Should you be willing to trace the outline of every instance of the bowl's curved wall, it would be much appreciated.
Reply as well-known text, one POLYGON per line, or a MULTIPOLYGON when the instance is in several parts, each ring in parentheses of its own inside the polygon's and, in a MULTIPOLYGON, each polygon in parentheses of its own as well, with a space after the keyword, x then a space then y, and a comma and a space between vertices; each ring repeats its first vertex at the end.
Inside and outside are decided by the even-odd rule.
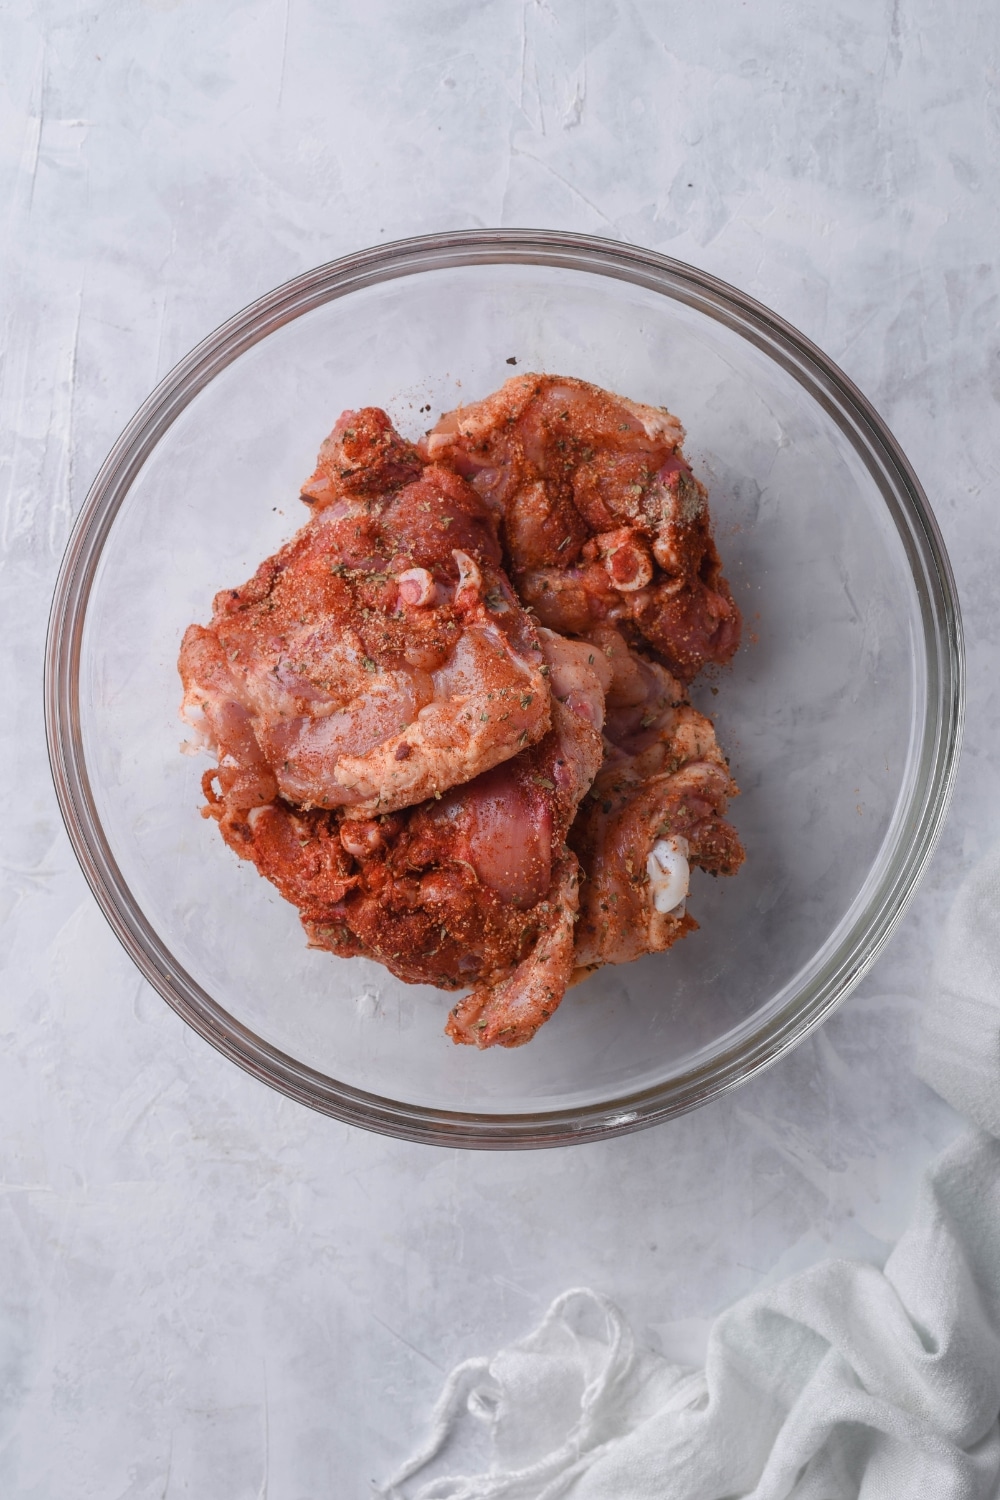
POLYGON ((942 817, 957 753, 961 705, 961 641, 953 584, 926 502, 887 432, 835 368, 774 318, 708 278, 656 256, 564 235, 479 233, 406 242, 318 270, 242 313, 177 368, 126 432, 95 485, 68 552, 52 615, 48 694, 50 747, 64 814, 89 878, 120 935, 163 995, 234 1059, 310 1104, 377 1129, 474 1145, 531 1145, 628 1129, 701 1101, 771 1059, 822 1017, 869 963, 912 887, 942 817), (693 695, 714 718, 743 794, 731 809, 749 856, 735 881, 696 879, 691 906, 703 929, 669 954, 601 973, 574 991, 529 1048, 472 1055, 440 1035, 450 998, 400 984, 375 965, 307 951, 294 912, 198 818, 200 761, 179 755, 177 648, 187 622, 207 619, 214 590, 241 581, 306 517, 295 496, 322 437, 342 407, 381 404, 414 436, 448 406, 486 394, 511 373, 516 367, 572 374, 675 411, 688 426, 687 454, 709 488, 719 548, 746 622, 746 642, 732 667, 693 695))

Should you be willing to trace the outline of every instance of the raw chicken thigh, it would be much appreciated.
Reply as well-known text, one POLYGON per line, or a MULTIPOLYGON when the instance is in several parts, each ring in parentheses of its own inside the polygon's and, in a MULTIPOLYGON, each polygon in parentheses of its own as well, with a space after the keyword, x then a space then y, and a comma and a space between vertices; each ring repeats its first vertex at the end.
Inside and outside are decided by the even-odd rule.
POLYGON ((453 1011, 446 1030, 458 1042, 511 1047, 527 1042, 558 1006, 574 969, 573 938, 578 902, 578 865, 566 842, 567 831, 602 759, 603 684, 611 675, 603 661, 595 671, 588 648, 541 631, 542 644, 552 689, 552 728, 538 744, 439 798, 393 813, 360 820, 338 811, 297 809, 283 799, 221 824, 227 843, 268 877, 299 909, 312 945, 342 955, 375 957, 401 979, 450 989, 474 987, 453 1011))
POLYGON ((580 380, 527 373, 513 378, 487 399, 446 414, 424 440, 422 450, 430 460, 447 463, 503 514, 503 540, 518 595, 550 629, 579 636, 599 623, 614 623, 633 643, 648 642, 680 681, 689 683, 706 664, 728 662, 739 644, 740 617, 724 577, 711 531, 706 493, 682 455, 683 428, 668 411, 631 402, 580 380))
POLYGON ((405 807, 465 782, 542 738, 550 727, 550 705, 537 629, 518 602, 501 568, 496 519, 470 486, 449 470, 428 465, 393 431, 384 413, 372 408, 343 416, 322 450, 319 467, 303 492, 315 517, 243 586, 217 594, 210 626, 189 626, 180 653, 185 715, 219 756, 210 796, 231 815, 269 804, 278 795, 303 809, 340 807, 359 819, 405 807))
POLYGON ((592 643, 611 666, 612 680, 607 689, 604 762, 575 822, 570 841, 579 858, 584 875, 575 945, 575 963, 584 972, 607 963, 624 963, 650 952, 662 951, 698 925, 685 910, 691 864, 714 874, 734 874, 745 858, 736 830, 724 820, 728 800, 736 791, 710 721, 685 702, 682 687, 661 666, 640 656, 609 626, 592 632, 592 643))

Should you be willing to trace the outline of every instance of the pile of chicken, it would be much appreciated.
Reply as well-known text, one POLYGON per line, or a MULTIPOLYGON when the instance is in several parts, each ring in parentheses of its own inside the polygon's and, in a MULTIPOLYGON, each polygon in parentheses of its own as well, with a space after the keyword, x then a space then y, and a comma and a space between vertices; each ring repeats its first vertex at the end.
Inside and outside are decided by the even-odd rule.
POLYGON ((697 925, 685 910, 690 863, 716 874, 736 871, 744 853, 724 814, 734 787, 710 722, 687 703, 685 688, 705 664, 727 662, 739 643, 740 617, 720 569, 703 489, 681 454, 683 432, 675 418, 573 379, 524 374, 485 400, 445 415, 418 446, 404 441, 376 407, 342 414, 302 492, 312 519, 246 583, 216 595, 210 626, 190 625, 181 646, 182 714, 217 762, 203 777, 206 808, 229 846, 259 869, 298 910, 311 944, 341 955, 375 958, 403 980, 464 991, 445 1028, 456 1042, 514 1047, 528 1041, 557 1008, 569 983, 597 967, 665 949, 697 925))

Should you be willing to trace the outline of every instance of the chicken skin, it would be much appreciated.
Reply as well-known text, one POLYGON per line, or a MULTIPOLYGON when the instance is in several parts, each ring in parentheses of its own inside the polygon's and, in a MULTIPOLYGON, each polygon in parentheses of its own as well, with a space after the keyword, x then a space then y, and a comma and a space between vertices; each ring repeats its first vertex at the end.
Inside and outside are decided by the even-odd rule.
POLYGON ((683 429, 669 412, 632 402, 573 378, 528 374, 512 378, 485 400, 446 414, 422 441, 421 452, 466 478, 484 499, 502 513, 504 546, 517 594, 547 627, 568 635, 584 635, 597 624, 614 624, 631 642, 651 645, 680 682, 689 683, 706 664, 728 662, 739 645, 740 616, 722 572, 710 525, 706 494, 681 452, 683 429))
POLYGON ((302 810, 343 808, 348 817, 365 818, 406 807, 467 781, 541 740, 550 729, 550 699, 537 628, 518 602, 502 570, 496 520, 481 498, 457 474, 424 461, 393 430, 384 412, 371 408, 343 415, 321 451, 318 468, 302 492, 314 517, 243 586, 217 594, 209 627, 191 625, 183 638, 179 664, 185 692, 182 713, 218 756, 217 799, 237 818, 280 797, 302 810))
POLYGON ((299 910, 311 944, 346 957, 363 955, 380 961, 400 979, 451 989, 473 988, 452 1011, 446 1030, 456 1042, 511 1047, 526 1043, 557 1008, 575 967, 573 937, 578 904, 578 864, 565 841, 580 802, 592 782, 602 758, 603 682, 610 682, 610 670, 585 644, 565 642, 543 630, 540 635, 552 692, 552 727, 538 744, 445 794, 410 808, 359 820, 341 809, 297 808, 282 796, 233 818, 209 784, 209 813, 217 817, 227 844, 254 864, 299 910))
POLYGON ((574 947, 578 976, 603 964, 627 962, 649 952, 663 951, 698 925, 686 911, 689 868, 692 863, 713 874, 734 874, 745 858, 737 833, 724 818, 729 798, 737 792, 709 720, 687 703, 681 686, 663 667, 631 650, 618 632, 607 626, 594 629, 590 640, 610 664, 613 678, 606 691, 605 759, 575 822, 570 839, 584 873, 574 947))

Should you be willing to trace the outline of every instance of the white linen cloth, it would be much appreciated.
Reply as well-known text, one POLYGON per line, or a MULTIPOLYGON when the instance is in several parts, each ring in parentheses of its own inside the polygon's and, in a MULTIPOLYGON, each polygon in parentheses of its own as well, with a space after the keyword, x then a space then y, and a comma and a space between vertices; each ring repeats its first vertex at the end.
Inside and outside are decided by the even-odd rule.
POLYGON ((573 1289, 556 1299, 535 1331, 490 1359, 469 1360, 452 1372, 436 1407, 429 1441, 379 1492, 391 1500, 781 1500, 994 1500, 1000 1491, 1000 849, 969 876, 948 919, 922 1038, 920 1070, 930 1085, 971 1120, 973 1128, 937 1159, 926 1176, 912 1222, 881 1271, 862 1263, 831 1259, 740 1302, 720 1316, 711 1331, 704 1371, 688 1372, 636 1347, 627 1323, 611 1302, 589 1289, 573 1289), (440 1453, 466 1455, 475 1448, 476 1428, 492 1450, 484 1472, 443 1475, 415 1487, 409 1482, 440 1453))

